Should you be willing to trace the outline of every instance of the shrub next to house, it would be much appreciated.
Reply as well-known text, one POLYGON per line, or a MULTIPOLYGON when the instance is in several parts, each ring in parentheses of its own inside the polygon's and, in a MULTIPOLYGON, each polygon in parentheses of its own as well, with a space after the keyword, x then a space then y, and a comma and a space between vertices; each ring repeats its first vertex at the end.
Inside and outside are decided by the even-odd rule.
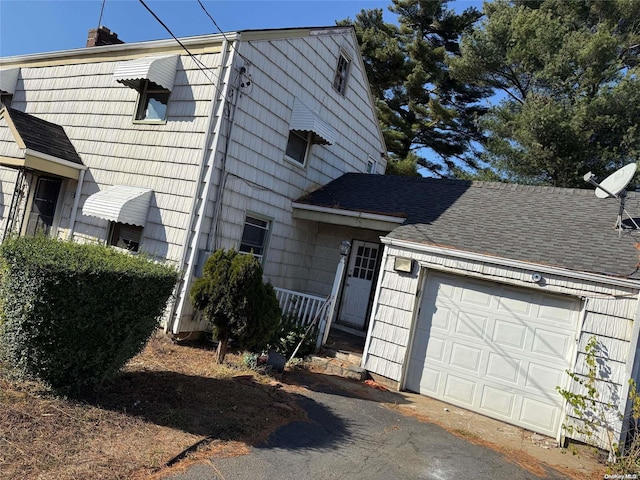
POLYGON ((93 390, 106 380, 112 378, 127 361, 142 350, 155 328, 177 281, 177 273, 173 268, 98 245, 85 245, 60 241, 40 236, 33 238, 11 238, 0 245, 0 263, 2 270, 0 281, 0 298, 2 302, 2 315, 0 319, 0 346, 7 362, 18 375, 38 378, 60 393, 76 395, 93 390))

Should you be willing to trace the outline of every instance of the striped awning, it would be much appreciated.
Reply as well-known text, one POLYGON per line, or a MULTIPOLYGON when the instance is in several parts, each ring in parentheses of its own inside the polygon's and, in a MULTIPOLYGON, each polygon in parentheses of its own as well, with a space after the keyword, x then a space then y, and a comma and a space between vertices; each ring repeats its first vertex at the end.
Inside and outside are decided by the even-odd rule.
POLYGON ((322 120, 318 115, 296 98, 294 101, 294 105, 289 128, 293 130, 313 132, 313 143, 330 145, 336 142, 338 136, 336 131, 327 123, 322 120))
POLYGON ((0 93, 14 95, 16 87, 20 69, 18 68, 11 68, 7 69, 0 69, 0 93))
POLYGON ((133 225, 141 226, 145 225, 152 193, 151 189, 130 186, 116 185, 96 193, 87 198, 82 209, 83 215, 95 217, 115 222, 133 225))
POLYGON ((131 88, 139 90, 141 84, 145 79, 161 88, 171 91, 173 89, 178 59, 178 55, 169 55, 171 56, 147 57, 117 63, 113 75, 117 81, 131 88))

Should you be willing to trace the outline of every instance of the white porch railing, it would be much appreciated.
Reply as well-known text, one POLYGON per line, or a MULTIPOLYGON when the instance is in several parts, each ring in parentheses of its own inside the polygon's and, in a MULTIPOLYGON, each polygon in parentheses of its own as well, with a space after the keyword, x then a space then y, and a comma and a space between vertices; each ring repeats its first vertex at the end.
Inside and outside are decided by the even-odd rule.
POLYGON ((318 336, 316 344, 318 348, 321 346, 324 338, 324 330, 327 324, 328 315, 331 310, 331 297, 326 298, 274 287, 283 315, 290 314, 296 316, 302 325, 308 325, 315 320, 318 327, 318 336))

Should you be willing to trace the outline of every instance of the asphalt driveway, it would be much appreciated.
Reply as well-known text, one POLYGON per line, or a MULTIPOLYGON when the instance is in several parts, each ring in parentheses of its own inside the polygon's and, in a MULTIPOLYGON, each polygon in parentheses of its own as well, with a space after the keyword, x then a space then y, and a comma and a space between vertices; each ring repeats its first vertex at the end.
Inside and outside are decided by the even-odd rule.
POLYGON ((345 479, 381 480, 398 479, 505 479, 568 478, 549 468, 533 472, 520 467, 512 460, 484 446, 473 444, 444 430, 436 425, 407 416, 373 399, 354 394, 346 383, 317 376, 299 376, 299 403, 307 413, 308 420, 289 424, 278 429, 263 443, 251 448, 249 454, 232 458, 212 459, 210 464, 199 464, 178 475, 168 477, 176 480, 345 479))

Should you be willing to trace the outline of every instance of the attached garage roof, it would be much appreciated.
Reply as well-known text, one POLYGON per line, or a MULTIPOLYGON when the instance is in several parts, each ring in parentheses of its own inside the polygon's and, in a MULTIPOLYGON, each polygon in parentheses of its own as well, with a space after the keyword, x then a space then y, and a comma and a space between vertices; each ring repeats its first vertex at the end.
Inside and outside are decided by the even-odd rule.
POLYGON ((337 141, 337 133, 330 125, 325 122, 314 112, 296 98, 294 101, 294 105, 289 127, 292 130, 306 131, 314 133, 314 143, 331 145, 337 141))
POLYGON ((151 197, 152 193, 152 189, 128 186, 116 185, 96 193, 87 198, 82 209, 83 215, 95 217, 115 222, 133 225, 141 226, 145 225, 151 197))
POLYGON ((117 62, 113 76, 118 82, 135 89, 139 89, 142 81, 146 80, 160 87, 170 91, 173 89, 178 58, 178 54, 169 56, 145 57, 129 61, 117 62))
POLYGON ((20 69, 18 68, 0 69, 0 93, 9 94, 14 95, 16 87, 20 69))
MULTIPOLYGON (((359 211, 397 216, 406 215, 406 221, 391 231, 386 237, 415 243, 431 245, 532 263, 560 267, 576 271, 596 273, 619 277, 628 277, 634 273, 639 259, 639 252, 634 246, 636 241, 628 235, 619 236, 613 227, 620 206, 614 199, 598 199, 592 189, 572 189, 487 182, 472 182, 441 179, 349 173, 297 200, 296 204, 316 205, 328 209, 359 211)), ((640 215, 640 194, 628 191, 627 210, 633 214, 640 215)), ((640 278, 637 272, 633 278, 640 278)))

